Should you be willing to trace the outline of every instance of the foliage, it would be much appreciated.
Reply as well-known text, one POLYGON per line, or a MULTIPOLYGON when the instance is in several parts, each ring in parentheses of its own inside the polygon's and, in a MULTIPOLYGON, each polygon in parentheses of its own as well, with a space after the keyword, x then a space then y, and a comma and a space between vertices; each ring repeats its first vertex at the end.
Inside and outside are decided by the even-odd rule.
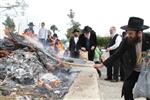
POLYGON ((68 42, 68 40, 64 39, 63 39, 60 41, 64 44, 68 42))
POLYGON ((27 0, 0 0, 0 9, 2 8, 4 10, 0 10, 0 14, 1 13, 4 13, 4 15, 10 15, 16 17, 19 15, 25 16, 24 15, 26 9, 29 5, 25 2, 27 0), (10 10, 14 10, 12 11, 15 12, 10 14, 9 12, 6 12, 10 10))
POLYGON ((110 39, 110 37, 103 37, 97 36, 97 42, 100 47, 106 47, 110 39))
POLYGON ((80 31, 81 30, 80 27, 80 23, 76 22, 74 22, 73 26, 68 29, 67 28, 67 32, 66 36, 68 40, 71 36, 72 37, 73 34, 71 33, 76 29, 80 31))
POLYGON ((13 30, 14 32, 15 30, 15 24, 13 20, 14 19, 11 19, 8 15, 6 19, 4 23, 3 21, 3 25, 7 26, 13 30))
POLYGON ((70 18, 71 22, 71 27, 67 29, 67 33, 66 36, 68 40, 72 35, 72 32, 76 29, 80 31, 81 29, 80 28, 81 24, 78 22, 74 21, 75 14, 72 9, 70 9, 70 13, 66 15, 70 18))

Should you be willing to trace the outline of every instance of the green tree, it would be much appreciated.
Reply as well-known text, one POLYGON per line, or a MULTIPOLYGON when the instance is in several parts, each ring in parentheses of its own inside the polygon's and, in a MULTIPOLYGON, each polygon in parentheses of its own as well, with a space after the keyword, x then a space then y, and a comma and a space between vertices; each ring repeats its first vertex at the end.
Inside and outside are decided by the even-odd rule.
POLYGON ((71 22, 71 27, 67 29, 67 33, 66 36, 68 40, 72 35, 73 30, 76 29, 80 31, 81 29, 80 28, 81 24, 78 22, 74 21, 75 14, 72 9, 70 9, 70 13, 66 15, 70 18, 71 22))
POLYGON ((51 25, 50 29, 52 30, 55 35, 55 31, 58 31, 58 29, 56 25, 51 25))
POLYGON ((9 16, 8 15, 6 19, 4 23, 3 21, 3 25, 8 26, 11 30, 12 28, 13 33, 15 30, 15 24, 13 20, 14 19, 9 18, 11 17, 9 16))

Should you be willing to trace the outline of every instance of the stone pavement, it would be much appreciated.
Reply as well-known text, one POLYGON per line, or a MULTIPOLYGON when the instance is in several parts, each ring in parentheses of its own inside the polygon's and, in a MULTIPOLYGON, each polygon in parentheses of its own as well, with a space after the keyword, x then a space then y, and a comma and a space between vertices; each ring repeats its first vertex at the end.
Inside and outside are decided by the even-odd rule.
POLYGON ((86 67, 75 67, 79 69, 80 69, 80 73, 77 76, 74 82, 70 88, 68 93, 65 96, 63 100, 100 100, 100 93, 98 85, 98 75, 95 69, 94 68, 86 67))
MULTIPOLYGON (((123 83, 124 82, 118 81, 120 82, 115 82, 105 81, 104 78, 106 78, 106 67, 102 67, 104 68, 101 68, 102 75, 100 79, 99 80, 100 97, 100 100, 124 100, 124 98, 121 98, 121 91, 123 83)), ((137 98, 139 99, 134 99, 137 100, 146 100, 143 98, 137 98)))

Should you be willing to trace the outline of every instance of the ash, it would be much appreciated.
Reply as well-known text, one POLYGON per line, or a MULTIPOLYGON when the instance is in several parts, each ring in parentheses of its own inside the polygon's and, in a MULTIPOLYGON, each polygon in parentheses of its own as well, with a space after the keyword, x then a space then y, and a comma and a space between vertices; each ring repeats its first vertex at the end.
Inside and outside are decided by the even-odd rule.
POLYGON ((69 67, 64 67, 64 65, 60 64, 56 61, 47 57, 46 55, 39 51, 37 52, 32 52, 26 51, 23 49, 18 49, 11 54, 5 57, 0 58, 0 95, 3 96, 15 96, 15 100, 41 100, 41 98, 44 98, 44 100, 62 100, 65 95, 69 90, 69 88, 73 82, 79 72, 77 69, 69 67))

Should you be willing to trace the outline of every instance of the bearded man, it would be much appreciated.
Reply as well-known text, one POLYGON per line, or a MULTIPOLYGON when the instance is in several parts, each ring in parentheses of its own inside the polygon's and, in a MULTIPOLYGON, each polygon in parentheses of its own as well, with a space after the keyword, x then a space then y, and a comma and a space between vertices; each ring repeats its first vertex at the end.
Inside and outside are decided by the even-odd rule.
MULTIPOLYGON (((125 78, 122 90, 122 94, 124 95, 125 100, 134 100, 132 91, 138 79, 142 65, 142 52, 149 50, 150 50, 150 34, 146 34, 142 31, 149 28, 149 26, 144 25, 144 20, 140 18, 136 17, 130 17, 128 23, 128 25, 122 26, 121 29, 125 30, 127 33, 127 35, 123 40, 119 48, 116 52, 103 62, 104 63, 94 65, 94 67, 98 68, 103 66, 104 64, 106 67, 109 66, 118 59, 122 57, 123 57, 124 65, 125 74, 125 78)), ((147 100, 149 100, 148 97, 147 100)))

